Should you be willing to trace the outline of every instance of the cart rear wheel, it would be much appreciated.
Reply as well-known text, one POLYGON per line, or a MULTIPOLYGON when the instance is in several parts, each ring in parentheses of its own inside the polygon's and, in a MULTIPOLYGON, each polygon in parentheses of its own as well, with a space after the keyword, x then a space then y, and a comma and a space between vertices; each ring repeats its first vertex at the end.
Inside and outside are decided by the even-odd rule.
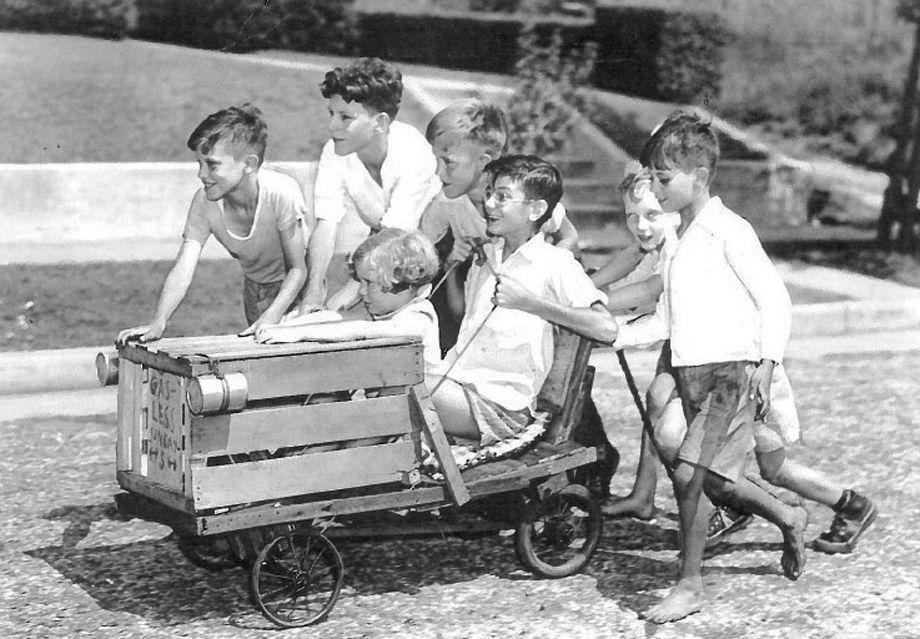
POLYGON ((515 539, 516 552, 522 564, 536 574, 548 578, 559 578, 571 575, 584 568, 596 549, 602 533, 602 517, 599 507, 585 487, 575 484, 571 484, 558 493, 553 493, 537 503, 531 504, 518 524, 515 539))
POLYGON ((234 557, 226 539, 221 539, 210 537, 199 537, 183 535, 177 535, 178 549, 189 562, 199 567, 215 572, 220 571, 239 565, 239 561, 234 557))
POLYGON ((253 599, 265 617, 281 627, 298 627, 313 624, 323 620, 333 608, 342 586, 344 575, 344 567, 340 554, 332 543, 325 536, 313 531, 295 531, 275 538, 262 548, 252 565, 250 585, 253 599))

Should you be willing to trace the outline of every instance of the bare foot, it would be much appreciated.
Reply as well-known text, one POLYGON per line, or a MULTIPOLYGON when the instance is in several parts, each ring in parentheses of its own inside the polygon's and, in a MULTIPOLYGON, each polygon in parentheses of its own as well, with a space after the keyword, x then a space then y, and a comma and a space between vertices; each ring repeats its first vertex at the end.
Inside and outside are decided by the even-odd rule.
POLYGON ((662 601, 646 611, 641 616, 648 621, 661 624, 678 620, 700 611, 702 602, 702 585, 700 579, 690 581, 680 581, 662 601))
POLYGON ((806 563, 804 534, 808 521, 808 513, 803 507, 797 507, 794 512, 791 526, 783 530, 783 551, 781 559, 781 564, 784 575, 791 580, 797 580, 803 572, 806 563))
POLYGON ((632 517, 644 521, 652 520, 655 510, 653 498, 644 498, 631 493, 624 498, 608 498, 601 506, 601 510, 604 516, 613 518, 624 517, 632 517))

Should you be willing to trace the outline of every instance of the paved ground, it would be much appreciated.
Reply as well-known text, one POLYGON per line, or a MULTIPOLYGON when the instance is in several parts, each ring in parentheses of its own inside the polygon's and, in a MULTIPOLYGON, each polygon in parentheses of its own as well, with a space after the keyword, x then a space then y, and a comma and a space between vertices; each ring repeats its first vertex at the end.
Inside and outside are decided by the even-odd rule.
MULTIPOLYGON (((920 636, 920 542, 913 533, 920 519, 920 483, 914 471, 920 460, 920 432, 914 426, 920 403, 911 372, 920 369, 920 352, 822 354, 839 350, 819 344, 800 349, 788 368, 798 394, 806 445, 797 448, 794 456, 867 491, 878 503, 882 514, 855 555, 830 557, 810 552, 806 573, 798 583, 787 582, 779 572, 779 535, 765 524, 755 524, 722 547, 706 564, 707 606, 702 613, 664 628, 643 624, 636 615, 656 600, 675 574, 675 508, 664 487, 659 488, 660 517, 650 525, 629 520, 608 522, 601 548, 586 573, 557 581, 537 580, 517 565, 510 538, 494 537, 352 542, 341 547, 346 564, 346 590, 327 622, 314 629, 288 632, 284 636, 359 637, 694 637, 903 638, 920 636)), ((52 417, 0 422, 0 484, 5 508, 0 513, 0 635, 7 637, 278 637, 248 603, 242 570, 211 574, 186 562, 168 537, 169 529, 139 520, 122 521, 112 512, 114 416, 52 417)), ((623 453, 623 467, 614 481, 615 491, 626 491, 634 473, 639 424, 621 378, 610 366, 610 354, 601 354, 596 398, 611 435, 623 453)), ((811 505, 810 538, 829 523, 829 511, 811 505)), ((651 357, 639 355, 632 360, 640 384, 651 374, 651 357)))

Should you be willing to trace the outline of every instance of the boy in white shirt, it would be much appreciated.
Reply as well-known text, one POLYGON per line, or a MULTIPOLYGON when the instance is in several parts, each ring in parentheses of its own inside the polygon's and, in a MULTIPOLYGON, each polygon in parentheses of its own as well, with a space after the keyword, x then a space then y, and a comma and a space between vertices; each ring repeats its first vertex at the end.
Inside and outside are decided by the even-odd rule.
POLYGON ((292 177, 262 168, 267 140, 267 127, 258 108, 248 103, 213 113, 199 124, 188 139, 187 145, 195 154, 199 167, 198 176, 204 186, 192 198, 179 254, 164 283, 154 315, 149 324, 122 330, 116 340, 120 345, 133 338, 143 342, 159 339, 164 332, 167 322, 184 298, 191 283, 205 243, 212 234, 242 266, 244 275, 244 310, 248 326, 240 335, 251 335, 260 325, 277 323, 297 298, 305 282, 304 240, 307 212, 301 189, 292 177))
POLYGON ((782 359, 789 333, 792 306, 783 284, 749 224, 725 207, 708 189, 719 157, 718 140, 708 124, 693 114, 679 112, 670 116, 645 144, 640 161, 652 171, 652 189, 663 210, 680 212, 679 240, 671 256, 662 258, 664 290, 655 314, 644 321, 654 332, 654 323, 664 324, 662 333, 671 337, 671 365, 688 426, 672 476, 679 511, 681 548, 678 583, 663 600, 644 613, 644 618, 657 623, 675 621, 701 609, 702 601, 701 565, 711 505, 700 496, 703 490, 711 500, 760 515, 780 527, 783 537, 782 569, 787 578, 798 579, 805 565, 804 541, 807 513, 803 508, 785 505, 743 476, 745 460, 754 447, 754 420, 768 413, 773 366, 782 359))
MULTIPOLYGON (((426 207, 419 225, 420 230, 438 246, 446 268, 455 268, 458 277, 448 280, 446 286, 436 292, 432 299, 441 319, 441 343, 445 350, 453 346, 462 314, 450 300, 458 297, 456 282, 466 276, 466 266, 455 264, 455 257, 450 254, 455 239, 486 238, 486 225, 483 217, 484 195, 483 169, 489 162, 498 158, 505 150, 508 134, 505 116, 500 108, 477 98, 467 98, 453 102, 433 116, 426 129, 426 137, 437 160, 437 175, 443 188, 426 207)), ((558 246, 577 252, 578 233, 566 215, 564 207, 559 203, 541 230, 558 246)))
POLYGON ((326 74, 320 90, 328 103, 331 139, 324 145, 319 162, 314 191, 314 211, 317 223, 309 242, 309 278, 300 311, 305 312, 323 307, 328 292, 348 283, 347 289, 328 301, 330 308, 345 306, 357 298, 356 284, 348 278, 344 256, 371 233, 385 227, 413 230, 417 228, 424 208, 441 187, 435 173, 436 163, 429 144, 414 127, 395 120, 403 90, 401 74, 396 68, 376 58, 361 58, 345 67, 337 67, 326 74))
MULTIPOLYGON (((463 296, 464 311, 456 346, 446 354, 440 373, 445 378, 431 396, 446 432, 485 445, 518 434, 531 420, 535 401, 553 360, 553 324, 559 324, 598 341, 611 342, 616 335, 616 324, 605 308, 606 296, 595 288, 570 251, 547 243, 540 228, 551 215, 562 194, 561 174, 550 164, 533 156, 506 156, 488 164, 484 170, 488 178, 484 204, 487 234, 495 240, 483 246, 484 262, 471 264, 463 296)), ((454 250, 459 259, 465 259, 472 250, 472 243, 459 237, 454 250)))
MULTIPOLYGON (((787 456, 786 447, 799 438, 799 422, 790 384, 783 367, 777 364, 772 375, 770 411, 754 425, 755 453, 762 479, 833 509, 836 515, 831 528, 814 541, 814 548, 829 553, 852 552, 862 534, 876 517, 876 508, 868 498, 787 456)), ((627 213, 627 224, 645 251, 661 252, 664 259, 672 255, 678 240, 674 225, 650 192, 651 175, 636 163, 621 186, 627 213)), ((666 344, 654 379, 647 393, 647 410, 655 431, 657 448, 666 464, 672 464, 686 429, 686 424, 679 407, 679 397, 670 398, 675 384, 670 371, 670 352, 666 344)), ((606 516, 631 516, 650 520, 654 510, 657 458, 643 431, 642 450, 633 488, 629 495, 604 505, 602 509, 606 516)), ((657 299, 662 290, 661 274, 653 274, 646 279, 622 287, 609 294, 608 308, 615 314, 626 312, 631 306, 644 305, 657 299)), ((706 542, 711 544, 748 522, 752 516, 742 512, 730 512, 724 508, 713 511, 706 542)), ((617 347, 642 346, 666 337, 643 331, 643 324, 622 324, 617 341, 617 347)), ((656 273, 661 265, 658 259, 656 273)))

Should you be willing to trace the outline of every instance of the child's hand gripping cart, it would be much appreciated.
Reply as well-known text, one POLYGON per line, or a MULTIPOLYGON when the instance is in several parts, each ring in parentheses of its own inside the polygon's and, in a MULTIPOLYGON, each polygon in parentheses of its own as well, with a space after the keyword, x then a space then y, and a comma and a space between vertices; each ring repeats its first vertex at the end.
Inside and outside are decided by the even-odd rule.
POLYGON ((348 535, 350 527, 338 523, 389 511, 412 509, 459 513, 487 513, 497 521, 494 529, 516 527, 515 547, 522 564, 544 577, 564 577, 584 568, 601 537, 602 516, 588 489, 572 481, 596 460, 596 449, 575 443, 571 437, 591 388, 594 370, 587 365, 592 343, 566 331, 558 332, 554 366, 540 396, 540 406, 551 414, 545 434, 520 457, 487 462, 460 472, 423 383, 422 345, 414 339, 382 339, 330 344, 265 345, 233 336, 166 339, 148 344, 129 344, 120 348, 117 359, 100 356, 100 380, 118 381, 117 483, 129 493, 117 496, 121 511, 165 523, 174 529, 184 554, 195 563, 216 569, 236 564, 248 565, 252 597, 266 618, 283 627, 309 625, 327 617, 343 585, 343 561, 329 537, 348 535), (440 479, 434 480, 422 466, 428 447, 440 466, 440 479))

